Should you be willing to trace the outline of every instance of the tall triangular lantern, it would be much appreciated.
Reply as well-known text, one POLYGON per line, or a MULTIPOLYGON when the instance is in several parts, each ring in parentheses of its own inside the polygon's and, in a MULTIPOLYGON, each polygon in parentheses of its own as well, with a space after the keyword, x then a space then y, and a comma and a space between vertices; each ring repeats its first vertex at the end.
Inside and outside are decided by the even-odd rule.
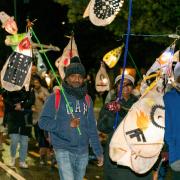
POLYGON ((65 47, 63 52, 61 56, 56 60, 55 64, 58 69, 59 73, 61 77, 61 79, 64 79, 65 76, 64 69, 66 67, 70 64, 70 59, 75 56, 78 56, 79 57, 77 46, 75 42, 74 36, 71 36, 71 37, 67 46, 65 47))
POLYGON ((146 75, 148 75, 153 72, 155 72, 159 69, 161 70, 162 68, 163 73, 167 73, 171 67, 170 66, 173 60, 173 57, 175 48, 175 44, 172 44, 172 45, 165 49, 163 53, 159 56, 151 67, 147 72, 146 75))

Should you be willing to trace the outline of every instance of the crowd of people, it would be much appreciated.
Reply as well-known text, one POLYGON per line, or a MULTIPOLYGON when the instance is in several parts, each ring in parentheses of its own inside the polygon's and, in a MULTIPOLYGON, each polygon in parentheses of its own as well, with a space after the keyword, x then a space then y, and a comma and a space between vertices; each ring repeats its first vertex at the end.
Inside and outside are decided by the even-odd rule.
MULTIPOLYGON (((52 88, 48 88, 44 79, 38 74, 36 64, 32 68, 31 81, 29 91, 22 90, 9 92, 5 90, 1 89, 0 102, 0 150, 3 150, 3 132, 6 127, 10 140, 10 153, 11 161, 8 165, 12 167, 16 165, 17 149, 19 143, 19 167, 24 168, 28 168, 28 162, 26 162, 29 138, 35 138, 38 145, 40 157, 39 164, 45 165, 50 158, 53 151, 58 167, 59 175, 61 180, 82 180, 86 172, 86 168, 88 164, 89 156, 89 148, 91 147, 97 160, 97 166, 103 166, 103 180, 117 180, 122 179, 137 180, 135 179, 150 180, 155 179, 153 172, 159 171, 157 163, 150 171, 140 176, 127 167, 119 165, 111 160, 109 156, 109 145, 115 129, 121 122, 132 106, 140 98, 134 93, 135 85, 135 78, 130 75, 117 75, 114 81, 113 88, 108 92, 96 121, 94 110, 94 105, 96 98, 96 94, 93 77, 89 73, 86 77, 86 70, 77 57, 71 59, 71 64, 65 70, 65 77, 62 81, 61 87, 52 88), (105 143, 100 141, 100 133, 106 135, 105 143), (117 100, 121 86, 122 83, 122 96, 120 101, 117 100), (119 113, 118 119, 115 125, 116 113, 119 113)), ((178 62, 174 71, 175 81, 175 85, 168 91, 164 97, 166 112, 165 120, 168 125, 168 129, 165 134, 165 139, 170 148, 170 153, 174 153, 174 159, 170 159, 172 166, 173 178, 177 180, 180 176, 179 168, 180 154, 180 148, 178 137, 174 146, 170 143, 174 143, 170 134, 171 128, 170 118, 176 119, 175 127, 178 123, 179 117, 178 113, 180 93, 180 66, 178 62), (176 108, 171 108, 168 104, 173 104, 176 108)), ((155 178, 160 180, 160 176, 155 178)))

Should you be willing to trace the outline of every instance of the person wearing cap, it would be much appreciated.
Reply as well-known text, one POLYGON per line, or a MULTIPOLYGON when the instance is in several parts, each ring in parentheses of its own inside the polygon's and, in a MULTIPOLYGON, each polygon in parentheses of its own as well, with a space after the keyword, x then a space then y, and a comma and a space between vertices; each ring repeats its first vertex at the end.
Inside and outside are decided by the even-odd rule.
MULTIPOLYGON (((118 86, 120 79, 121 81, 122 75, 118 75, 115 79, 113 88, 110 90, 105 99, 105 104, 111 101, 111 100, 116 98, 117 94, 117 84, 118 86)), ((133 77, 132 76, 127 74, 127 76, 125 73, 124 78, 124 80, 127 81, 127 80, 130 81, 134 86, 134 81, 135 81, 133 77)))
POLYGON ((58 164, 59 175, 61 180, 82 180, 85 174, 87 163, 88 165, 88 154, 89 144, 91 144, 93 150, 98 160, 98 166, 103 166, 103 153, 98 134, 96 124, 96 122, 93 110, 93 103, 89 95, 89 103, 86 102, 85 98, 87 94, 87 89, 86 84, 84 81, 86 73, 84 66, 80 62, 79 57, 71 58, 71 64, 65 69, 65 77, 62 83, 62 87, 65 94, 64 98, 61 88, 60 94, 61 92, 59 108, 56 112, 55 105, 55 92, 50 95, 45 103, 43 110, 40 117, 39 126, 46 131, 50 132, 50 140, 55 152, 56 159, 58 164), (73 118, 65 99, 66 98, 71 109, 73 113, 73 118))
POLYGON ((141 175, 141 176, 136 174, 127 167, 123 166, 117 165, 117 163, 112 161, 109 156, 109 145, 112 137, 115 130, 126 115, 131 107, 138 99, 135 95, 132 94, 135 80, 134 79, 131 75, 126 75, 125 73, 123 83, 121 100, 119 102, 118 99, 118 94, 120 90, 120 87, 122 79, 122 75, 118 75, 115 79, 115 92, 116 92, 109 102, 103 106, 100 112, 98 122, 98 130, 103 133, 107 134, 107 139, 105 144, 104 157, 104 167, 103 171, 104 176, 103 180, 121 180, 119 179, 126 180, 137 180, 141 179, 148 180, 152 180, 152 176, 151 174, 141 175), (119 114, 117 121, 116 120, 116 116, 118 112, 118 116, 119 114))
POLYGON ((172 89, 165 94, 163 98, 165 106, 165 142, 167 143, 169 151, 169 163, 172 170, 172 175, 173 180, 175 180, 180 179, 180 133, 179 135, 180 127, 180 62, 177 62, 174 69, 174 83, 172 83, 173 87, 172 89))

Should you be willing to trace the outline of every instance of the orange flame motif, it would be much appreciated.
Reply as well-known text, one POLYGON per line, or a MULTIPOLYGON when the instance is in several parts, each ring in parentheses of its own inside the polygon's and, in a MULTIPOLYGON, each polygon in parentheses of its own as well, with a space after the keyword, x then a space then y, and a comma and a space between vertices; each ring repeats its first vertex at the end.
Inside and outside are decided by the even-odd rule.
POLYGON ((138 112, 140 113, 136 112, 137 118, 137 122, 136 120, 137 127, 141 129, 142 130, 146 130, 149 126, 149 120, 148 115, 141 111, 138 112))

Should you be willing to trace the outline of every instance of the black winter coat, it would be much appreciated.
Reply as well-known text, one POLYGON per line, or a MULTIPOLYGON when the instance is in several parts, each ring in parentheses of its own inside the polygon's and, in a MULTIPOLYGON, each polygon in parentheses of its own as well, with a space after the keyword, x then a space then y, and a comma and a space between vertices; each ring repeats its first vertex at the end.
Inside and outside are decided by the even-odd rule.
POLYGON ((32 118, 32 114, 31 107, 34 103, 35 101, 35 97, 33 89, 29 90, 31 91, 26 91, 23 89, 19 91, 16 91, 11 92, 5 91, 3 94, 3 95, 5 107, 5 117, 4 121, 8 128, 8 134, 18 134, 25 135, 29 136, 31 134, 32 118), (21 103, 21 107, 24 109, 20 111, 14 109, 16 103, 21 103))
MULTIPOLYGON (((150 172, 147 173, 142 175, 136 174, 127 167, 123 166, 117 165, 117 163, 112 161, 109 156, 109 146, 112 136, 114 132, 113 125, 114 127, 114 122, 116 117, 116 113, 108 110, 104 106, 101 110, 99 115, 98 124, 97 126, 99 131, 100 131, 108 135, 108 137, 105 145, 104 154, 104 180, 152 180, 152 173, 150 172)), ((129 110, 133 104, 139 99, 133 95, 132 94, 128 101, 125 101, 123 98, 121 102, 121 107, 122 107, 119 113, 119 117, 118 126, 120 123, 124 118, 128 112, 128 108, 129 110)))

